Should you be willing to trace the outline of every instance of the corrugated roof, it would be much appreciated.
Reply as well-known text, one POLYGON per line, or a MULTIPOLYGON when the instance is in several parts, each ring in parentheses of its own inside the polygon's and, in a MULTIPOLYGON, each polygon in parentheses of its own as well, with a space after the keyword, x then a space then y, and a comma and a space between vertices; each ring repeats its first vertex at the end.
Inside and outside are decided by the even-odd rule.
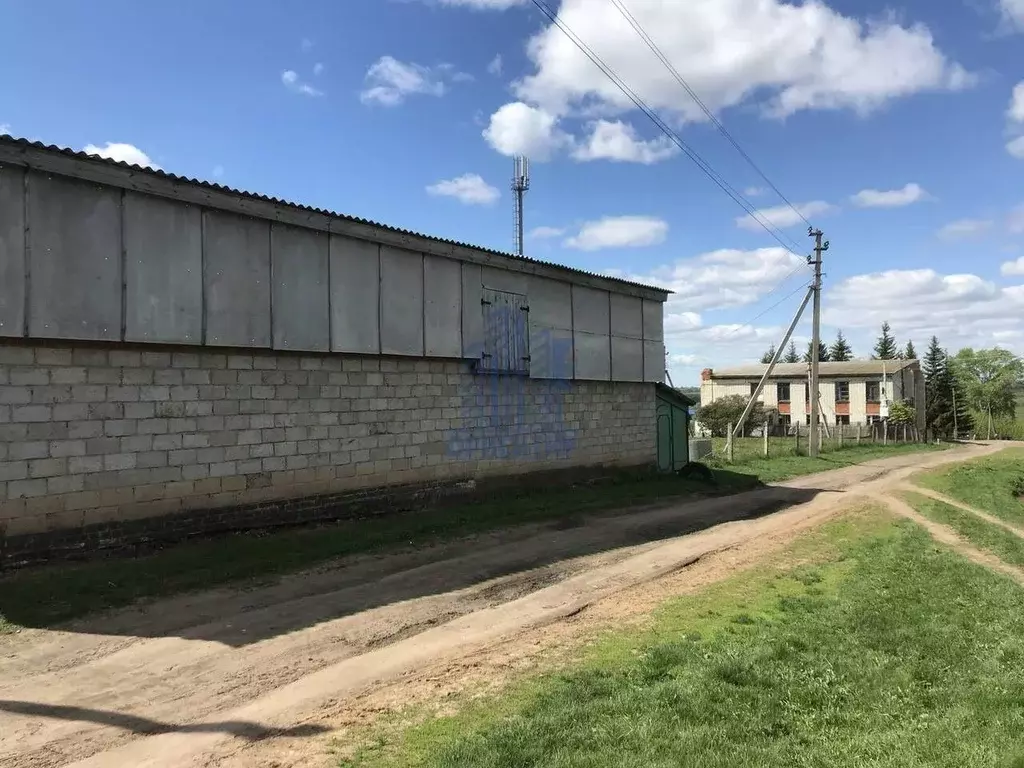
POLYGON ((36 142, 0 133, 0 144, 11 145, 45 151, 73 158, 120 167, 181 183, 232 194, 240 197, 287 207, 301 211, 339 218, 351 222, 376 227, 398 234, 421 238, 450 246, 467 248, 510 259, 523 261, 576 274, 668 294, 673 292, 662 288, 563 265, 491 249, 463 242, 411 231, 370 220, 304 205, 265 195, 250 192, 194 178, 181 176, 165 171, 114 160, 63 147, 36 142))
MULTIPOLYGON (((823 362, 819 364, 819 376, 832 377, 881 376, 883 371, 887 374, 892 374, 906 368, 919 365, 919 360, 858 360, 846 362, 823 362)), ((753 365, 719 369, 712 369, 711 379, 736 378, 760 378, 768 367, 764 364, 753 365)), ((770 378, 805 378, 810 364, 802 362, 800 363, 781 363, 776 365, 770 378)))

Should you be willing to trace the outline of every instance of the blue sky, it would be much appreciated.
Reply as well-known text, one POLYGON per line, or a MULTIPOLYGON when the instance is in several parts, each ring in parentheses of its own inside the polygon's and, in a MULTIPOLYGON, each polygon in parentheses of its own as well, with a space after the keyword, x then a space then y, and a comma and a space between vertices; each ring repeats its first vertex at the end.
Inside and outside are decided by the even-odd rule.
MULTIPOLYGON (((701 368, 750 361, 778 336, 799 301, 799 290, 803 269, 772 291, 800 262, 762 229, 742 222, 743 211, 668 143, 527 0, 348 0, 344 2, 97 2, 5 3, 5 66, 0 72, 0 126, 14 135, 146 162, 167 170, 502 250, 512 246, 511 154, 522 150, 532 156, 533 186, 527 197, 528 256, 662 284, 679 292, 666 307, 670 368, 677 383, 695 382, 701 368)), ((933 332, 948 346, 997 344, 1024 351, 1024 0, 867 0, 804 4, 754 0, 694 0, 685 3, 621 0, 688 82, 788 199, 824 230, 833 247, 826 256, 825 335, 841 326, 859 354, 867 354, 883 318, 921 350, 933 332)), ((811 246, 803 225, 701 114, 609 0, 548 0, 564 21, 772 223, 800 257, 811 246)))

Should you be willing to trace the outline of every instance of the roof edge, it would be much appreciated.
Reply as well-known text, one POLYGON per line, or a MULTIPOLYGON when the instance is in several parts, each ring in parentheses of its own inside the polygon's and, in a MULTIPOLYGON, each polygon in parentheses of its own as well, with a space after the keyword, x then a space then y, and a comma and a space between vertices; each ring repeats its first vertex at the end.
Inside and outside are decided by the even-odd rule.
POLYGON ((418 251, 461 261, 565 281, 664 303, 672 291, 553 263, 488 249, 483 247, 414 232, 359 218, 236 189, 230 187, 97 156, 70 149, 0 134, 0 164, 6 163, 258 218, 418 251))

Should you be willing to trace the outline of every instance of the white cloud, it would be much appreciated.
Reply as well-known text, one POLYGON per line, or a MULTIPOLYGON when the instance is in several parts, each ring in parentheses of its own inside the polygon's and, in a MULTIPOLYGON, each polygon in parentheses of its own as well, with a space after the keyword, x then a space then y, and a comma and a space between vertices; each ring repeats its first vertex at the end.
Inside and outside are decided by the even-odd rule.
POLYGON ((502 11, 514 7, 526 5, 530 0, 440 0, 442 5, 457 7, 464 7, 476 10, 493 10, 502 11))
POLYGON ((1001 287, 974 274, 943 275, 931 269, 895 270, 856 276, 842 281, 827 289, 823 302, 825 323, 847 329, 877 329, 883 321, 889 322, 898 338, 925 339, 935 334, 944 345, 954 349, 967 344, 991 347, 995 333, 1024 329, 1024 286, 1001 287))
POLYGON ((409 95, 425 95, 439 97, 445 94, 447 90, 446 80, 457 81, 471 79, 468 75, 458 72, 449 64, 443 64, 436 67, 428 67, 414 63, 405 63, 386 55, 370 66, 365 76, 366 88, 360 93, 360 98, 363 103, 374 103, 386 106, 395 106, 401 104, 409 95))
POLYGON ((646 216, 617 216, 584 223, 577 234, 567 239, 564 244, 568 247, 589 251, 611 248, 638 247, 654 245, 664 242, 668 231, 668 223, 658 218, 646 216))
POLYGON ((486 183, 482 177, 477 174, 467 174, 448 180, 441 181, 427 187, 426 191, 431 195, 452 197, 465 204, 474 205, 491 205, 499 199, 500 193, 498 189, 486 183))
POLYGON ((11 135, 12 127, 9 123, 0 123, 0 135, 11 135))
POLYGON ((492 75, 497 76, 501 76, 503 72, 503 60, 500 53, 493 58, 487 66, 487 72, 492 75))
MULTIPOLYGON (((1014 88, 1012 92, 1010 104, 1007 111, 1007 118, 1010 133, 1015 134, 1024 131, 1024 81, 1020 81, 1014 88)), ((1012 156, 1018 159, 1024 159, 1024 134, 1010 140, 1006 145, 1007 152, 1012 156)), ((1024 0, 1020 0, 1021 6, 1021 27, 1024 31, 1024 0)))
POLYGON ((1006 145, 1007 152, 1012 156, 1018 159, 1024 159, 1024 135, 1008 142, 1006 145))
MULTIPOLYGON (((689 0, 684 3, 632 3, 631 12, 644 29, 656 31, 658 45, 714 112, 750 100, 761 100, 764 111, 779 118, 805 109, 851 109, 863 114, 899 97, 925 91, 958 90, 972 85, 975 78, 939 51, 928 28, 920 24, 902 26, 891 16, 865 24, 830 9, 821 2, 791 3, 780 0, 689 0)), ((686 120, 706 119, 694 101, 681 97, 679 85, 666 68, 657 64, 612 4, 580 0, 562 0, 558 16, 653 108, 686 120)), ((546 26, 529 41, 527 51, 536 71, 515 84, 515 91, 521 99, 561 117, 581 110, 606 116, 631 110, 634 105, 553 25, 546 26)))
POLYGON ((949 240, 972 237, 980 235, 990 230, 993 225, 993 221, 989 219, 961 219, 945 225, 938 232, 938 236, 943 239, 949 240))
POLYGON ((666 135, 649 140, 639 139, 633 126, 620 121, 597 120, 592 126, 590 135, 573 151, 573 158, 583 161, 605 159, 614 161, 633 162, 645 164, 653 164, 678 154, 679 148, 666 135))
POLYGON ((107 142, 103 147, 91 144, 84 147, 82 151, 87 154, 94 155, 112 160, 142 167, 148 167, 154 170, 161 170, 160 166, 154 163, 146 153, 132 144, 107 142))
POLYGON ((720 249, 660 267, 642 275, 617 273, 612 274, 638 282, 657 285, 673 291, 668 300, 667 312, 718 310, 754 304, 772 289, 782 277, 799 268, 807 268, 804 259, 781 247, 772 247, 746 251, 735 249, 720 249))
POLYGON ((300 49, 304 52, 308 52, 313 48, 314 44, 311 40, 307 38, 303 38, 300 42, 300 49))
POLYGON ((1008 107, 1007 114, 1008 119, 1014 122, 1024 123, 1024 80, 1016 84, 1012 92, 1010 106, 1008 107))
POLYGON ((1024 233, 1024 203, 1012 209, 1009 213, 1006 220, 1006 227, 1009 232, 1013 234, 1019 234, 1024 233))
POLYGON ((313 69, 312 69, 314 76, 319 76, 323 73, 324 69, 324 63, 318 62, 314 64, 313 69))
POLYGON ((549 239, 563 236, 565 233, 565 229, 556 227, 546 226, 539 226, 530 231, 526 236, 533 239, 549 239))
POLYGON ((1000 270, 1002 275, 1007 276, 1024 276, 1024 255, 1014 260, 1003 263, 1000 270))
POLYGON ((571 137, 559 128, 557 118, 544 110, 533 107, 521 102, 515 102, 502 106, 491 117, 488 125, 483 132, 484 139, 496 150, 505 155, 526 154, 533 160, 542 161, 547 160, 559 148, 571 144, 571 137))
POLYGON ((301 80, 296 72, 292 70, 284 70, 281 75, 282 82, 289 90, 306 96, 315 97, 323 96, 323 92, 309 84, 301 80))
POLYGON ((1000 0, 1000 7, 1004 21, 1012 28, 1024 31, 1024 0, 1000 0))
MULTIPOLYGON (((770 225, 780 229, 790 227, 802 223, 803 218, 825 215, 834 211, 835 207, 825 201, 812 201, 804 203, 799 203, 792 206, 785 205, 755 210, 756 216, 770 225)), ((737 216, 736 223, 739 227, 754 231, 760 230, 762 225, 753 215, 737 216)))
POLYGON ((915 183, 908 183, 901 189, 882 191, 871 189, 865 189, 852 196, 851 201, 859 207, 900 207, 912 204, 926 199, 928 195, 922 187, 915 183))

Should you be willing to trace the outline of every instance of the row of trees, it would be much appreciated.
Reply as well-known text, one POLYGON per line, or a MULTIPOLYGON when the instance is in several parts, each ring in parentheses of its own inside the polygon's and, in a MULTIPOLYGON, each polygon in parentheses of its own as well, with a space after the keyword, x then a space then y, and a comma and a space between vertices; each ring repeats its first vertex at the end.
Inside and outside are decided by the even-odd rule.
POLYGON ((938 437, 953 437, 975 431, 975 413, 984 419, 984 431, 988 438, 992 438, 996 419, 1016 419, 1016 397, 1020 387, 1024 386, 1024 360, 1005 349, 982 349, 964 348, 951 357, 934 335, 922 365, 926 384, 926 424, 938 437))
MULTIPOLYGON (((900 349, 888 323, 884 322, 880 334, 873 349, 872 359, 886 360, 891 359, 917 359, 917 353, 912 341, 908 341, 905 347, 900 349)), ((854 356, 852 348, 840 329, 835 340, 830 346, 821 341, 819 345, 819 362, 844 362, 853 360, 854 356)), ((795 342, 791 342, 787 352, 781 357, 781 362, 787 363, 810 362, 813 348, 813 342, 808 342, 806 350, 802 356, 798 352, 795 342)), ((778 351, 774 344, 761 356, 761 362, 766 364, 771 362, 778 351)))

